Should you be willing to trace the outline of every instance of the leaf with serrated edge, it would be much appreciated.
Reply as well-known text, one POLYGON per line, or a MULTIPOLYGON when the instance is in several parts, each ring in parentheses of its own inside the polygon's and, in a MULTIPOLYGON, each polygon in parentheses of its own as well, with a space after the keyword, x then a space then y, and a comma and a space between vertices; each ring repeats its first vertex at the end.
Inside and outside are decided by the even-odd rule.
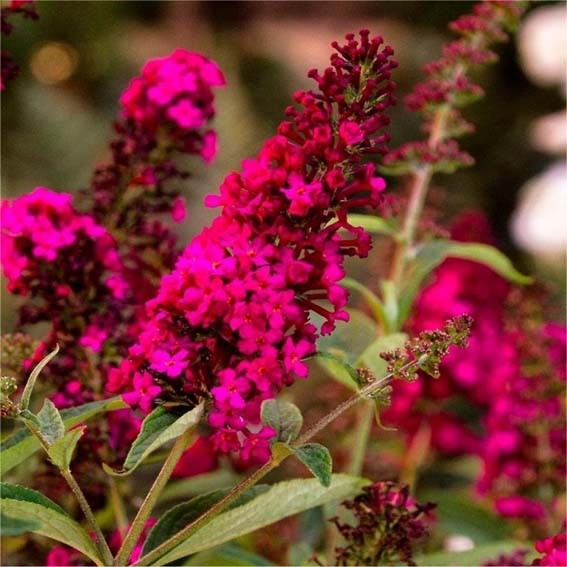
MULTIPOLYGON (((33 455, 40 447, 38 440, 26 429, 21 429, 13 434, 1 444, 0 459, 0 476, 4 474, 33 455)), ((108 411, 113 411, 127 407, 120 397, 115 397, 109 399, 92 402, 79 406, 62 410, 60 412, 67 429, 103 412, 108 411)))
MULTIPOLYGON (((228 493, 230 489, 226 488, 213 491, 196 497, 186 502, 176 505, 163 514, 150 531, 144 544, 142 553, 145 554, 152 550, 171 537, 200 516, 224 497, 228 493)), ((259 485, 253 487, 246 491, 229 506, 227 510, 242 505, 268 490, 270 486, 264 485, 259 485)))
POLYGON ((63 470, 67 470, 71 462, 77 444, 84 432, 87 426, 83 426, 70 430, 62 437, 53 442, 49 448, 48 453, 50 459, 54 465, 63 470))
POLYGON ((55 349, 41 360, 32 371, 23 391, 20 402, 20 407, 24 410, 28 408, 35 383, 39 375, 45 366, 56 356, 59 351, 59 345, 56 345, 55 349))
POLYGON ((98 554, 94 543, 85 530, 59 506, 38 492, 21 486, 4 483, 0 483, 0 496, 3 513, 11 517, 20 517, 37 523, 38 525, 33 532, 53 539, 76 549, 91 559, 98 565, 104 565, 98 554))
POLYGON ((297 479, 275 484, 266 492, 248 503, 221 514, 213 519, 194 534, 175 548, 159 558, 155 564, 164 565, 183 557, 219 545, 303 511, 331 501, 341 500, 354 495, 364 486, 368 484, 368 480, 344 474, 333 475, 329 488, 323 487, 317 479, 297 479))
POLYGON ((291 447, 294 454, 312 473, 321 483, 323 486, 328 487, 330 484, 332 476, 332 458, 328 449, 322 445, 315 443, 310 443, 297 447, 291 447))
POLYGON ((203 414, 204 404, 202 403, 184 414, 179 416, 160 406, 145 418, 138 436, 132 445, 123 465, 123 470, 115 471, 107 466, 103 467, 107 473, 117 476, 125 476, 131 474, 144 460, 151 453, 170 441, 177 438, 190 428, 198 424, 203 414))
POLYGON ((275 399, 263 400, 261 407, 261 419, 263 424, 274 429, 277 434, 277 440, 285 442, 290 442, 296 439, 300 432, 303 424, 303 417, 299 409, 292 403, 275 399))
POLYGON ((52 401, 48 399, 46 399, 42 408, 37 415, 39 423, 39 430, 42 436, 47 442, 50 445, 56 440, 62 437, 65 433, 65 426, 59 411, 52 401))

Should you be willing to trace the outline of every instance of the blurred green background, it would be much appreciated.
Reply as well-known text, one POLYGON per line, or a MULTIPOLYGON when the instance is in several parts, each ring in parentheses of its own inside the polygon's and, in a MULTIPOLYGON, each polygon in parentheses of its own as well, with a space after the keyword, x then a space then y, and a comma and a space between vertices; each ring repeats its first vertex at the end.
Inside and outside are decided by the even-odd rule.
MULTIPOLYGON (((189 201, 189 219, 179 231, 184 241, 194 234, 215 214, 202 206, 203 195, 215 191, 225 174, 239 166, 240 160, 255 153, 265 137, 273 134, 293 91, 310 85, 305 77, 307 69, 326 66, 330 52, 329 43, 363 27, 381 35, 394 47, 400 66, 394 76, 400 99, 421 78, 420 65, 437 57, 443 42, 452 38, 446 23, 472 8, 473 2, 219 2, 89 1, 56 2, 38 1, 39 22, 14 18, 15 32, 3 42, 21 67, 21 74, 2 95, 2 197, 14 197, 40 185, 71 192, 87 186, 95 165, 105 158, 112 120, 117 114, 119 94, 147 59, 168 54, 175 46, 198 51, 218 61, 227 78, 228 86, 218 92, 216 127, 220 136, 220 152, 213 166, 206 168, 193 159, 188 165, 194 175, 182 187, 189 201)), ((477 76, 488 97, 465 110, 466 117, 477 125, 477 133, 462 140, 462 146, 476 158, 478 165, 451 176, 438 176, 433 184, 443 188, 442 211, 446 219, 465 207, 481 207, 491 219, 500 244, 525 270, 536 271, 543 280, 552 282, 560 299, 563 293, 564 252, 555 248, 541 261, 517 247, 508 228, 524 184, 561 158, 565 148, 552 152, 536 149, 530 139, 535 119, 566 107, 560 84, 536 84, 524 72, 517 56, 517 41, 499 47, 500 61, 477 76)), ((392 113, 392 133, 394 145, 420 137, 419 120, 399 105, 392 113)), ((3 287, 5 332, 13 323, 13 305, 3 287)), ((557 7, 552 3, 536 3, 532 12, 557 7)))

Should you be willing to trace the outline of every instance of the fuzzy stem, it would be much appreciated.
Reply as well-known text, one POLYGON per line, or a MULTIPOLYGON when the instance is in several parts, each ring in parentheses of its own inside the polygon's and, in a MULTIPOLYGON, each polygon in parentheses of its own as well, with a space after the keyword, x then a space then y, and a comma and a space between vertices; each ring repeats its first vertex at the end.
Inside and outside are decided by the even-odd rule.
POLYGON ((112 565, 112 554, 92 511, 84 494, 69 469, 60 469, 61 474, 73 492, 86 518, 94 532, 96 537, 98 547, 105 565, 112 565))
POLYGON ((129 558, 144 528, 154 506, 163 489, 168 481, 172 473, 175 466, 184 452, 192 438, 192 429, 190 428, 177 439, 153 484, 145 498, 115 558, 114 565, 126 565, 129 558))
MULTIPOLYGON (((292 453, 284 453, 272 458, 250 476, 237 485, 223 498, 198 518, 189 524, 179 532, 150 552, 139 559, 133 567, 148 565, 157 560, 201 528, 229 506, 233 501, 249 488, 254 485, 287 458, 292 453)), ((394 378, 393 374, 389 374, 369 384, 345 401, 315 424, 294 442, 293 446, 300 446, 307 442, 335 419, 359 401, 365 399, 388 383, 394 378)), ((404 369, 414 364, 412 361, 404 369)))
MULTIPOLYGON (((57 466, 60 473, 71 489, 77 500, 83 513, 95 535, 97 548, 105 565, 112 565, 112 554, 90 506, 80 487, 74 478, 69 468, 64 469, 57 466)), ((49 457, 49 445, 39 430, 31 423, 26 419, 24 423, 28 429, 38 440, 45 452, 49 457)))
POLYGON ((236 486, 223 498, 198 518, 186 526, 186 527, 156 548, 139 559, 134 565, 134 567, 145 565, 149 565, 182 542, 210 521, 221 512, 227 508, 232 502, 246 490, 254 485, 273 469, 277 467, 280 463, 287 455, 276 460, 273 458, 236 486))

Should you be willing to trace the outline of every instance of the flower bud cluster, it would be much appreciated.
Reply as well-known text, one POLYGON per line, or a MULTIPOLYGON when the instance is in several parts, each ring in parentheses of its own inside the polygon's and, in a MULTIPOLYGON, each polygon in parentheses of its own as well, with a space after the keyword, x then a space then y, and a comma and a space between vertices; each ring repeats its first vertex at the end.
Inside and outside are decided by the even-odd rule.
MULTIPOLYGON (((35 0, 11 0, 8 4, 0 9, 0 28, 2 36, 7 36, 12 33, 14 26, 9 20, 16 14, 21 14, 25 18, 36 20, 39 17, 35 9, 35 0)), ((19 68, 12 56, 8 51, 1 49, 1 68, 0 91, 4 91, 8 82, 16 78, 19 72, 19 68)))
POLYGON ((346 215, 351 208, 377 204, 385 184, 360 157, 365 150, 378 151, 384 139, 376 130, 387 122, 382 113, 392 103, 390 71, 395 65, 390 59, 391 50, 363 30, 360 41, 349 35, 322 76, 312 71, 320 90, 300 92, 294 96, 300 107, 287 109, 289 120, 280 125, 277 136, 267 140, 257 157, 243 161, 242 170, 228 175, 220 188, 220 195, 207 197, 208 206, 222 206, 221 214, 191 242, 180 257, 173 272, 163 278, 156 298, 147 303, 148 321, 128 359, 110 375, 109 390, 123 392, 125 401, 148 412, 155 400, 183 400, 191 404, 202 398, 213 397, 208 422, 215 431, 212 438, 217 451, 238 452, 244 461, 263 461, 269 454, 269 440, 274 431, 259 426, 260 402, 276 395, 282 387, 308 374, 304 359, 314 353, 318 330, 310 320, 310 312, 320 315, 322 333, 331 333, 337 320, 347 320, 347 292, 337 284, 344 275, 344 255, 367 256, 371 237, 361 228, 350 225, 346 215))
POLYGON ((471 103, 483 96, 483 90, 467 76, 467 72, 474 67, 494 62, 498 56, 488 48, 491 44, 508 40, 508 32, 513 30, 525 9, 525 3, 488 0, 474 6, 472 13, 462 16, 449 26, 461 38, 445 45, 440 59, 425 65, 424 72, 428 75, 424 82, 418 83, 405 100, 408 109, 422 113, 424 120, 423 129, 431 134, 428 142, 417 141, 408 143, 388 153, 383 159, 383 171, 393 175, 399 175, 416 171, 420 166, 431 165, 433 170, 451 173, 458 168, 471 165, 475 162, 470 155, 460 149, 458 143, 453 139, 469 132, 473 129, 462 117, 458 109, 471 103))
POLYGON ((348 545, 336 549, 336 564, 344 566, 351 565, 375 565, 404 563, 408 565, 417 565, 413 560, 413 552, 417 541, 428 535, 428 526, 434 518, 433 511, 436 505, 432 503, 419 504, 410 495, 408 486, 399 486, 392 482, 378 482, 363 489, 363 493, 342 504, 355 516, 356 525, 345 524, 337 518, 332 519, 348 545))

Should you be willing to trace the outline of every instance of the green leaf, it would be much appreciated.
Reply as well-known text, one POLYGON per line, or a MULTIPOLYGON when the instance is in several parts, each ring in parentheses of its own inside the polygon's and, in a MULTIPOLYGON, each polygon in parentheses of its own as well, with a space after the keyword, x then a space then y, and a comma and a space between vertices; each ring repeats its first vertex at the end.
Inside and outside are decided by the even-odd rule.
POLYGON ((383 297, 384 311, 384 331, 387 333, 392 333, 397 331, 402 326, 399 322, 400 306, 398 300, 397 291, 393 282, 389 280, 382 280, 380 286, 383 297))
POLYGON ((353 367, 359 356, 365 349, 375 338, 377 333, 376 324, 373 320, 364 313, 356 309, 348 309, 350 319, 348 323, 344 322, 338 322, 335 330, 332 334, 323 336, 318 340, 318 350, 335 354, 339 356, 344 356, 344 360, 353 367))
POLYGON ((197 566, 201 567, 204 565, 211 567, 215 566, 222 567, 232 566, 253 567, 271 567, 276 565, 269 560, 234 543, 230 543, 193 555, 182 563, 183 566, 197 566))
POLYGON ((303 417, 298 407, 292 403, 275 399, 270 399, 262 401, 261 410, 261 419, 263 424, 274 429, 277 433, 276 440, 286 443, 294 441, 298 436, 303 424, 303 417))
POLYGON ((310 443, 295 447, 290 447, 295 455, 312 473, 321 483, 325 488, 330 485, 332 477, 332 458, 328 449, 323 445, 315 443, 310 443))
POLYGON ((144 419, 140 432, 129 451, 121 471, 116 471, 105 465, 105 472, 117 476, 125 476, 131 474, 144 460, 150 454, 165 444, 181 435, 190 428, 198 424, 203 414, 204 403, 202 403, 181 416, 161 406, 157 408, 144 419))
POLYGON ((16 485, 0 483, 0 496, 3 513, 12 518, 19 518, 38 524, 32 531, 70 546, 78 550, 91 559, 98 565, 103 565, 93 541, 82 527, 55 503, 38 492, 16 485))
POLYGON ((229 488, 237 484, 243 478, 232 470, 223 469, 219 469, 208 473, 204 473, 193 477, 175 481, 170 481, 160 495, 160 503, 167 501, 184 499, 222 488, 229 488))
POLYGON ((366 367, 370 369, 378 379, 387 374, 387 363, 384 359, 380 358, 380 353, 394 350, 394 349, 403 347, 409 336, 404 333, 394 333, 379 337, 364 350, 356 364, 357 367, 366 367))
POLYGON ((396 233, 396 229, 393 225, 391 221, 373 215, 357 214, 348 214, 348 222, 352 225, 361 227, 373 234, 383 234, 392 235, 396 233))
MULTIPOLYGON (((151 530, 144 544, 142 554, 146 554, 177 533, 195 520, 217 503, 231 490, 229 489, 220 489, 206 494, 195 497, 187 502, 176 505, 163 514, 151 530)), ((268 490, 270 486, 264 485, 253 486, 238 498, 229 506, 228 510, 246 503, 268 490)))
POLYGON ((404 322, 409 313, 415 297, 419 291, 423 282, 428 275, 447 258, 459 258, 478 262, 490 268, 504 278, 514 283, 524 285, 532 283, 532 278, 522 274, 515 269, 509 259, 501 252, 492 246, 476 243, 465 243, 446 240, 436 240, 422 245, 418 252, 407 282, 402 292, 400 300, 400 325, 404 322))
POLYGON ((449 534, 457 534, 469 537, 478 545, 508 538, 511 534, 509 525, 487 508, 472 501, 468 494, 454 490, 436 490, 425 492, 419 496, 420 501, 432 501, 437 503, 436 514, 440 529, 449 534))
POLYGON ((344 355, 340 350, 337 354, 327 351, 318 351, 315 356, 315 358, 320 365, 334 378, 341 383, 352 390, 357 391, 359 388, 359 376, 355 368, 352 367, 345 359, 344 355))
POLYGON ((20 402, 21 409, 24 410, 28 408, 35 383, 39 375, 45 366, 56 356, 59 351, 59 345, 56 345, 54 350, 43 358, 32 371, 23 391, 20 402))
POLYGON ((42 408, 36 417, 37 417, 39 426, 39 431, 46 442, 50 445, 56 440, 62 437, 65 433, 66 429, 59 411, 50 399, 46 399, 42 408))
MULTIPOLYGON (((0 454, 0 475, 3 475, 13 468, 27 459, 32 455, 40 448, 39 441, 26 429, 21 429, 2 442, 0 454)), ((76 407, 62 410, 60 414, 67 429, 103 412, 116 410, 127 407, 119 396, 109 399, 92 402, 76 407)))
POLYGON ((357 493, 369 481, 353 476, 339 474, 333 476, 330 486, 325 488, 315 479, 297 479, 272 485, 269 490, 247 503, 225 512, 214 518, 186 540, 157 560, 159 565, 165 565, 175 560, 216 546, 257 530, 287 517, 331 501, 341 500, 357 493))
POLYGON ((498 558, 499 555, 514 551, 519 548, 525 549, 529 547, 523 542, 508 540, 503 540, 481 545, 471 550, 460 552, 438 552, 419 556, 414 558, 417 564, 421 566, 431 566, 440 567, 457 565, 461 567, 476 566, 480 565, 489 560, 498 558))
POLYGON ((379 297, 371 290, 366 286, 354 279, 349 277, 346 277, 341 280, 341 284, 348 289, 359 292, 362 295, 374 318, 380 324, 384 325, 385 320, 384 307, 379 297))
POLYGON ((50 459, 54 465, 63 470, 68 470, 75 450, 78 442, 82 436, 87 426, 83 426, 70 430, 64 435, 53 442, 49 448, 48 453, 50 459))
POLYGON ((0 536, 17 536, 34 530, 40 527, 41 524, 37 521, 24 519, 14 518, 7 515, 2 510, 0 513, 0 536))

